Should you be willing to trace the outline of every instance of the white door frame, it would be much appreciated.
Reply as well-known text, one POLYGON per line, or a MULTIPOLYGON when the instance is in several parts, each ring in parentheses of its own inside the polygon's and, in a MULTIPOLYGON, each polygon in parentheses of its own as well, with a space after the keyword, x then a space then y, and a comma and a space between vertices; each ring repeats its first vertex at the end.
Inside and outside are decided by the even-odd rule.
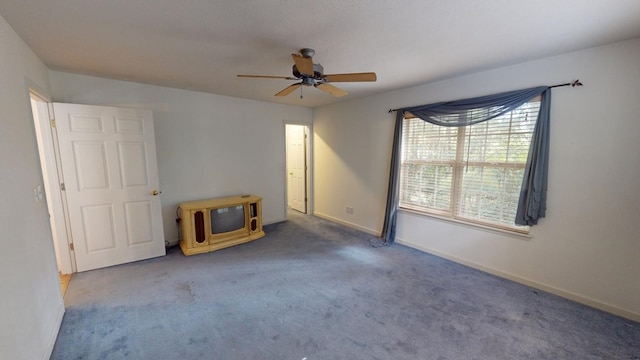
POLYGON ((76 273, 75 259, 69 243, 71 243, 68 218, 66 214, 66 202, 61 190, 60 158, 57 143, 57 135, 52 128, 53 114, 51 101, 40 94, 37 90, 30 88, 29 90, 32 108, 32 116, 34 123, 43 178, 54 248, 59 272, 63 274, 76 273))
POLYGON ((312 177, 313 170, 312 157, 313 150, 312 143, 312 125, 304 122, 284 121, 283 130, 285 139, 284 143, 285 151, 285 166, 284 168, 285 180, 284 184, 285 188, 285 197, 284 201, 285 211, 285 218, 288 207, 288 180, 286 152, 287 152, 287 136, 286 125, 295 125, 304 126, 306 135, 305 140, 305 159, 306 165, 305 178, 307 203, 306 206, 306 214, 313 214, 312 177))

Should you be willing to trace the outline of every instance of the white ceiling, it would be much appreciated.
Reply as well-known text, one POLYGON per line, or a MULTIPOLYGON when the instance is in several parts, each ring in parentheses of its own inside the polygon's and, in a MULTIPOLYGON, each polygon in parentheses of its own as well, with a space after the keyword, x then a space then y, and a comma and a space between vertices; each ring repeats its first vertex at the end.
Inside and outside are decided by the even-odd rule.
POLYGON ((470 72, 516 63, 640 36, 640 1, 634 0, 219 0, 0 0, 0 13, 49 68, 62 71, 207 92, 243 98, 312 107, 379 93, 470 72), (346 98, 336 98, 310 87, 303 87, 303 100, 298 90, 286 97, 273 97, 275 93, 293 82, 288 80, 236 78, 236 74, 251 74, 291 76, 292 54, 305 47, 316 49, 314 62, 323 64, 326 73, 376 72, 379 80, 374 83, 334 83, 350 93, 346 98))

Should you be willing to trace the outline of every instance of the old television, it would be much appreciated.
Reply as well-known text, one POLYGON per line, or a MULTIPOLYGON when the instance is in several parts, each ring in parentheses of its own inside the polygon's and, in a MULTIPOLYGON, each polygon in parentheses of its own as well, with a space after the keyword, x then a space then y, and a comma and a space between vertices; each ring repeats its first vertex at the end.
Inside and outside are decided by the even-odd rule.
POLYGON ((209 252, 259 239, 265 235, 262 226, 262 219, 261 198, 254 195, 240 195, 228 197, 185 202, 179 204, 179 213, 181 228, 181 235, 180 248, 185 255, 191 255, 209 252))

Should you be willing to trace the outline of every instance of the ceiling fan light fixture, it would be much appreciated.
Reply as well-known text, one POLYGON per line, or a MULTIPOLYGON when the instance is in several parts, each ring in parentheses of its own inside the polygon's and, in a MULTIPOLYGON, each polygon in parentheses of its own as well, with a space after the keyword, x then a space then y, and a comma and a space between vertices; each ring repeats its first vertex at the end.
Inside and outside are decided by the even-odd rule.
POLYGON ((310 77, 315 79, 318 80, 322 79, 324 70, 322 66, 319 64, 313 64, 313 76, 308 75, 303 73, 299 71, 297 66, 294 64, 292 67, 292 71, 293 75, 297 78, 310 77))
POLYGON ((378 80, 374 72, 358 73, 334 74, 324 74, 324 68, 319 64, 314 64, 312 58, 315 54, 315 50, 308 48, 304 48, 299 51, 299 54, 291 54, 294 64, 292 68, 293 77, 274 76, 264 75, 238 75, 238 77, 268 78, 294 80, 301 81, 288 87, 275 94, 275 96, 286 96, 298 88, 305 86, 312 86, 328 94, 338 97, 346 96, 348 92, 328 83, 333 82, 370 82, 378 80))
POLYGON ((302 80, 302 85, 308 86, 312 86, 315 85, 315 80, 313 78, 307 77, 303 77, 302 80))

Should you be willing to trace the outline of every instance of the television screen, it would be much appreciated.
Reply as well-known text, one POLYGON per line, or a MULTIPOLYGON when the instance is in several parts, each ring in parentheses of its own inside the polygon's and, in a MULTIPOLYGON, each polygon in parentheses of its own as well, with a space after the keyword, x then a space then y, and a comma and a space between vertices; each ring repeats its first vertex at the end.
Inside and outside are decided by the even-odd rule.
POLYGON ((212 234, 220 234, 242 229, 245 227, 245 222, 244 205, 237 205, 223 208, 213 209, 210 212, 211 230, 212 234))

